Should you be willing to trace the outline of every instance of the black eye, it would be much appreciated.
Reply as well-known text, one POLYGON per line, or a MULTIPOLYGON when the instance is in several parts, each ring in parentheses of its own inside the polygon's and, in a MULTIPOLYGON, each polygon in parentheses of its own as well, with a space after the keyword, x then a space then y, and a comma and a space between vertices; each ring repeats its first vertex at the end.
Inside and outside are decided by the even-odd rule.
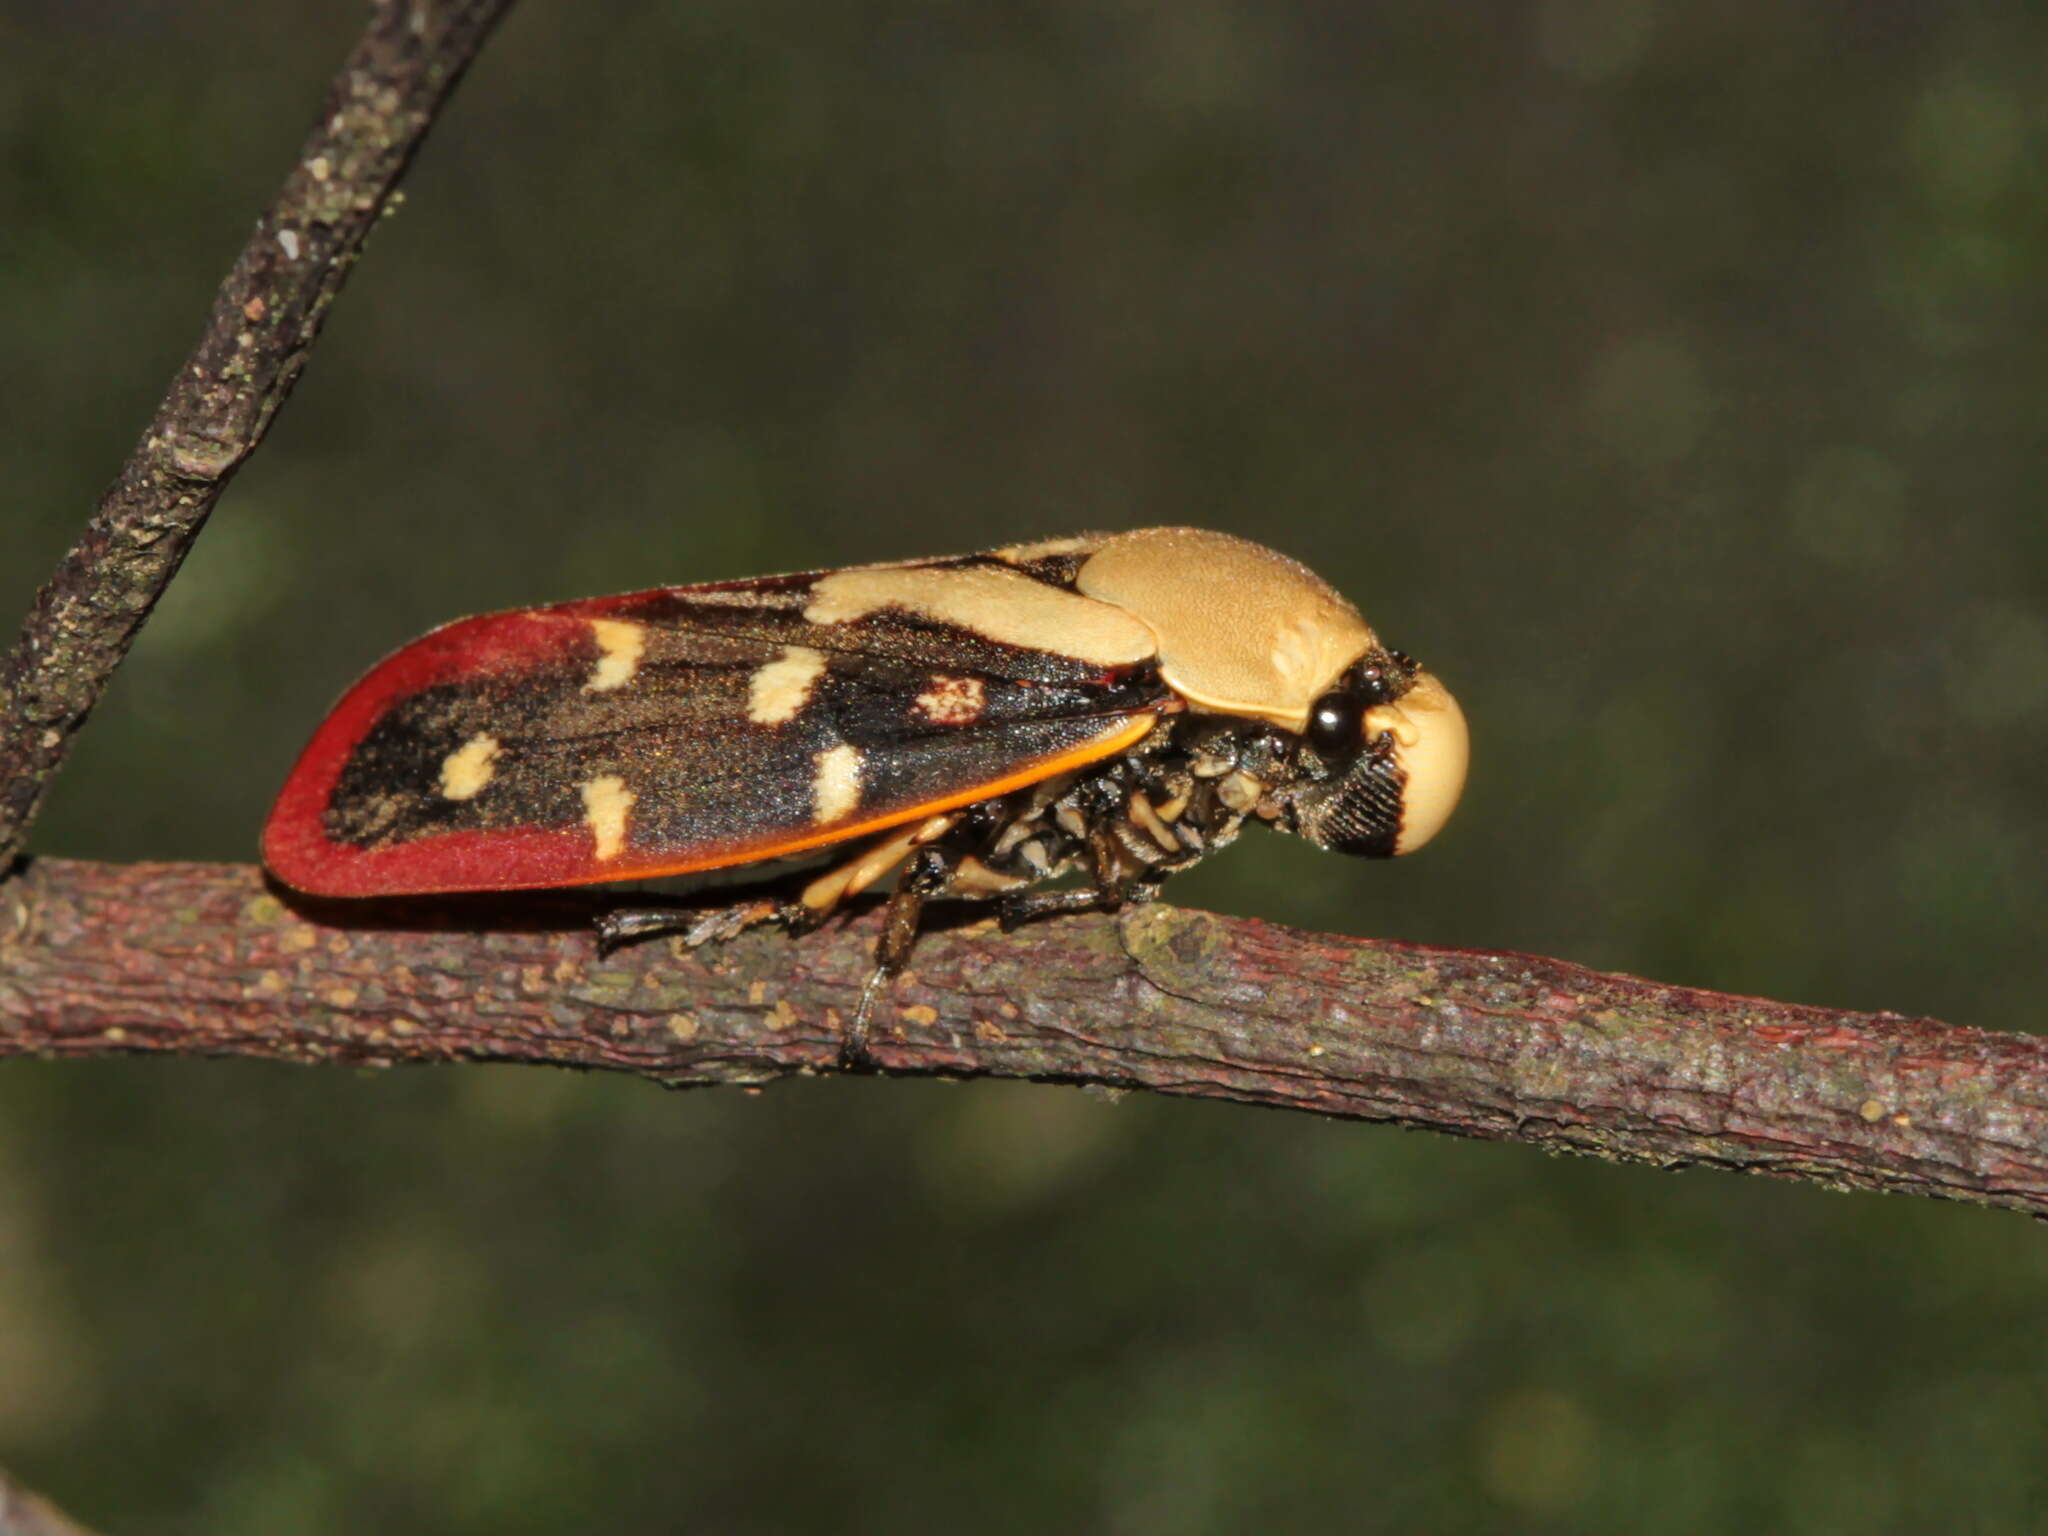
POLYGON ((1356 752, 1362 740, 1364 710, 1356 691, 1340 688, 1327 693, 1317 700, 1310 711, 1306 735, 1310 746, 1328 762, 1347 757, 1356 752))

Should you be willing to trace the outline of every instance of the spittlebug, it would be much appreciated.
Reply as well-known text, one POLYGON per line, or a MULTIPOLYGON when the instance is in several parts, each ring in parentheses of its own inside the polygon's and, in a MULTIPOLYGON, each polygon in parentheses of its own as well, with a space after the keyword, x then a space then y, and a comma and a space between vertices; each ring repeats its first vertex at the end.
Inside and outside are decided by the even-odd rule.
POLYGON ((270 813, 262 850, 276 877, 307 894, 346 897, 518 889, 649 878, 749 864, 862 840, 797 891, 699 913, 626 908, 599 919, 605 943, 670 929, 696 944, 769 920, 803 932, 891 871, 899 871, 860 1019, 880 982, 906 964, 927 899, 993 900, 1006 927, 1035 916, 1140 901, 1256 819, 1345 853, 1391 857, 1428 842, 1453 810, 1467 770, 1467 726, 1451 694, 1405 654, 1385 648, 1354 607, 1301 564, 1242 538, 1195 529, 1158 528, 1052 540, 964 556, 649 591, 457 620, 396 652, 358 682, 316 731, 270 813), (1082 885, 1030 889, 1072 870, 1082 885))

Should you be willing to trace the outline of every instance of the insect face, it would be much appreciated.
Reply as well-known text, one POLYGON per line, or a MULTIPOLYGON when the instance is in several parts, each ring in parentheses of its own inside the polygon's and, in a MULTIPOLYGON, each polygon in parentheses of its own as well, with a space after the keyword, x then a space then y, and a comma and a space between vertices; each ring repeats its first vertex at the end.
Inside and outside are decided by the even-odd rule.
POLYGON ((1469 757, 1469 733, 1460 707, 1439 681, 1395 656, 1384 662, 1365 661, 1314 706, 1305 742, 1326 776, 1306 775, 1286 798, 1294 829, 1321 847, 1356 855, 1384 857, 1410 853, 1427 842, 1443 827, 1461 794, 1469 757))

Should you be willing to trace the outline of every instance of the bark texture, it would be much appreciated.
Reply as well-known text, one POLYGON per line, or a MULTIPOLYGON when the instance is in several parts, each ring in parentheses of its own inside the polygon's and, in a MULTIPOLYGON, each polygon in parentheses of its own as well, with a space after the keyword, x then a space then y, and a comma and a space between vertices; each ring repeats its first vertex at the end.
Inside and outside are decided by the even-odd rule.
MULTIPOLYGON (((2048 1213, 2048 1040, 1892 1015, 1840 1012, 1670 986, 1530 956, 1341 938, 1155 905, 1115 918, 1069 917, 1003 936, 984 921, 928 933, 874 1016, 870 1064, 889 1073, 1051 1079, 1221 1099, 1505 1140, 1665 1167, 1707 1166, 2048 1213)), ((599 959, 587 923, 599 897, 474 898, 405 905, 312 906, 283 899, 248 866, 188 864, 110 865, 40 860, 0 893, 0 1056, 239 1055, 302 1062, 524 1062, 631 1072, 670 1086, 762 1083, 787 1074, 837 1071, 842 1032, 868 974, 874 913, 796 942, 763 932, 696 953, 665 940, 599 959)))
POLYGON ((82 536, 36 599, 15 648, 0 665, 0 869, 18 851, 51 776, 235 471, 257 446, 298 377, 333 302, 443 103, 512 0, 377 0, 368 29, 331 86, 321 114, 275 200, 263 215, 216 297, 204 334, 82 536))

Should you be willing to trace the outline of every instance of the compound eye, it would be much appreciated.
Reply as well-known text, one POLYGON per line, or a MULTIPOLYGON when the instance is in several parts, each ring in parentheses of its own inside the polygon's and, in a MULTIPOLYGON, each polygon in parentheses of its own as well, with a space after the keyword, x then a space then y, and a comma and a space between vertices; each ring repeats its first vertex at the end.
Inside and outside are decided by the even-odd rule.
POLYGON ((1362 741, 1364 710, 1356 693, 1345 689, 1337 689, 1325 694, 1315 702, 1310 711, 1306 735, 1310 745, 1327 763, 1347 758, 1355 753, 1362 741))

